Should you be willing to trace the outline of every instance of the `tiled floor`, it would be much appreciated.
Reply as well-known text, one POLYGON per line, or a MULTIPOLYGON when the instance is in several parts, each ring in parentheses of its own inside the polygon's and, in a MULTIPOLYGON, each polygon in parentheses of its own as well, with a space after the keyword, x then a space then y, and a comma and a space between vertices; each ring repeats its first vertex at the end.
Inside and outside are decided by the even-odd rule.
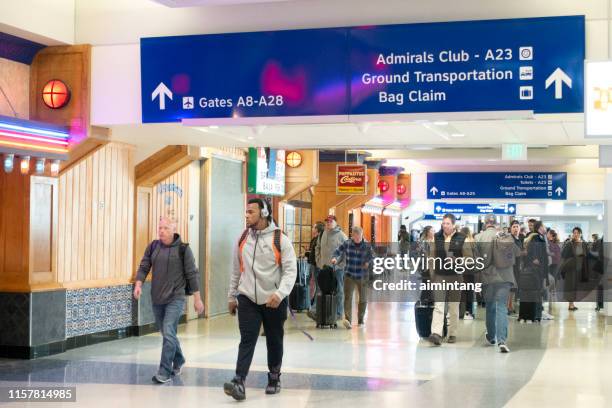
MULTIPOLYGON (((265 396, 262 389, 266 378, 265 342, 259 343, 247 385, 247 407, 292 407, 331 406, 335 408, 419 406, 432 407, 568 407, 583 406, 591 408, 612 406, 612 388, 608 385, 612 374, 612 352, 602 316, 596 314, 590 304, 583 304, 578 312, 569 314, 561 303, 556 311, 557 320, 536 324, 511 323, 509 344, 512 350, 511 354, 500 354, 496 348, 483 346, 484 325, 482 308, 476 321, 461 321, 458 343, 435 348, 418 338, 414 325, 414 312, 411 304, 379 303, 370 305, 367 328, 317 330, 304 314, 297 314, 297 322, 288 320, 283 373, 283 392, 278 396, 265 396), (311 342, 299 329, 306 329, 315 339, 311 342)), ((235 318, 225 316, 208 320, 193 321, 181 327, 180 336, 188 362, 180 378, 162 386, 151 384, 151 377, 157 368, 161 341, 159 335, 131 338, 73 350, 53 357, 30 361, 0 360, 0 385, 67 384, 77 386, 77 403, 63 403, 68 407, 122 407, 217 406, 235 404, 222 393, 222 383, 232 376, 239 338, 235 318)), ((49 403, 44 406, 62 406, 49 403)))

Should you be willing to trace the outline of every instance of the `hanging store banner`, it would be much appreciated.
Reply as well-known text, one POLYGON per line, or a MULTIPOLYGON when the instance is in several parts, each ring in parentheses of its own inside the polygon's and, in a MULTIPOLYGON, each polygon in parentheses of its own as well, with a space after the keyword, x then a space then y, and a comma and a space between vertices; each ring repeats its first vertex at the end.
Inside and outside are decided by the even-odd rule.
POLYGON ((363 195, 367 194, 367 170, 366 165, 354 164, 338 164, 336 167, 336 194, 341 195, 363 195))

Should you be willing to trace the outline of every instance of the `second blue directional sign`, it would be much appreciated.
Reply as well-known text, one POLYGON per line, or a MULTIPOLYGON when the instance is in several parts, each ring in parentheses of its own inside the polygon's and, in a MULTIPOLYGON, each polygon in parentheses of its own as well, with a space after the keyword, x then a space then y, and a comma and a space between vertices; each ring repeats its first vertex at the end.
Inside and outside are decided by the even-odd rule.
POLYGON ((563 172, 490 172, 486 173, 466 172, 436 172, 427 174, 427 199, 450 199, 454 198, 463 199, 467 198, 474 199, 522 199, 567 200, 567 173, 563 172))

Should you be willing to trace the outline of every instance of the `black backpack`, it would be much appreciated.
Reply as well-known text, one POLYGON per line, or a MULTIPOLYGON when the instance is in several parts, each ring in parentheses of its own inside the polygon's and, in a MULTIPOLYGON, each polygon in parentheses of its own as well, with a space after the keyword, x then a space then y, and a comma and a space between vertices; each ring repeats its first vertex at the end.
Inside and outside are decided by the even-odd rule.
POLYGON ((317 283, 321 291, 324 295, 331 294, 336 294, 338 283, 336 277, 335 271, 333 267, 326 264, 321 270, 318 275, 317 279, 317 283))

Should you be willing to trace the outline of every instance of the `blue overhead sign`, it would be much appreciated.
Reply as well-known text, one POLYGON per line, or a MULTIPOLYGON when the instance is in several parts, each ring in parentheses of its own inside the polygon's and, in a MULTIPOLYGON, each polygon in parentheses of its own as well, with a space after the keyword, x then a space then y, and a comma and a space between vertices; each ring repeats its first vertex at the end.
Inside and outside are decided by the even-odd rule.
POLYGON ((507 203, 503 204, 468 203, 458 203, 436 202, 434 205, 434 214, 441 214, 441 215, 449 213, 454 214, 484 214, 507 215, 512 215, 516 214, 516 204, 507 203))
POLYGON ((147 38, 141 39, 141 82, 143 122, 178 122, 185 118, 213 118, 445 112, 531 110, 537 113, 583 112, 583 64, 585 53, 584 16, 538 18, 320 29, 147 38))
POLYGON ((348 107, 346 76, 348 53, 346 41, 347 29, 321 29, 317 30, 296 30, 150 38, 141 38, 141 68, 142 116, 143 122, 179 122, 184 118, 218 118, 276 116, 301 116, 346 114, 348 107))
POLYGON ((567 173, 563 172, 491 172, 487 173, 465 172, 436 172, 427 174, 427 199, 463 199, 467 198, 474 199, 542 199, 567 200, 567 173))
MULTIPOLYGON (((434 220, 439 221, 443 219, 443 214, 425 214, 421 220, 434 220)), ((455 217, 457 220, 461 220, 461 216, 459 215, 455 217)))
POLYGON ((542 113, 583 112, 583 68, 585 56, 585 29, 583 16, 564 17, 379 26, 373 29, 357 28, 351 30, 351 114, 526 110, 542 113))

